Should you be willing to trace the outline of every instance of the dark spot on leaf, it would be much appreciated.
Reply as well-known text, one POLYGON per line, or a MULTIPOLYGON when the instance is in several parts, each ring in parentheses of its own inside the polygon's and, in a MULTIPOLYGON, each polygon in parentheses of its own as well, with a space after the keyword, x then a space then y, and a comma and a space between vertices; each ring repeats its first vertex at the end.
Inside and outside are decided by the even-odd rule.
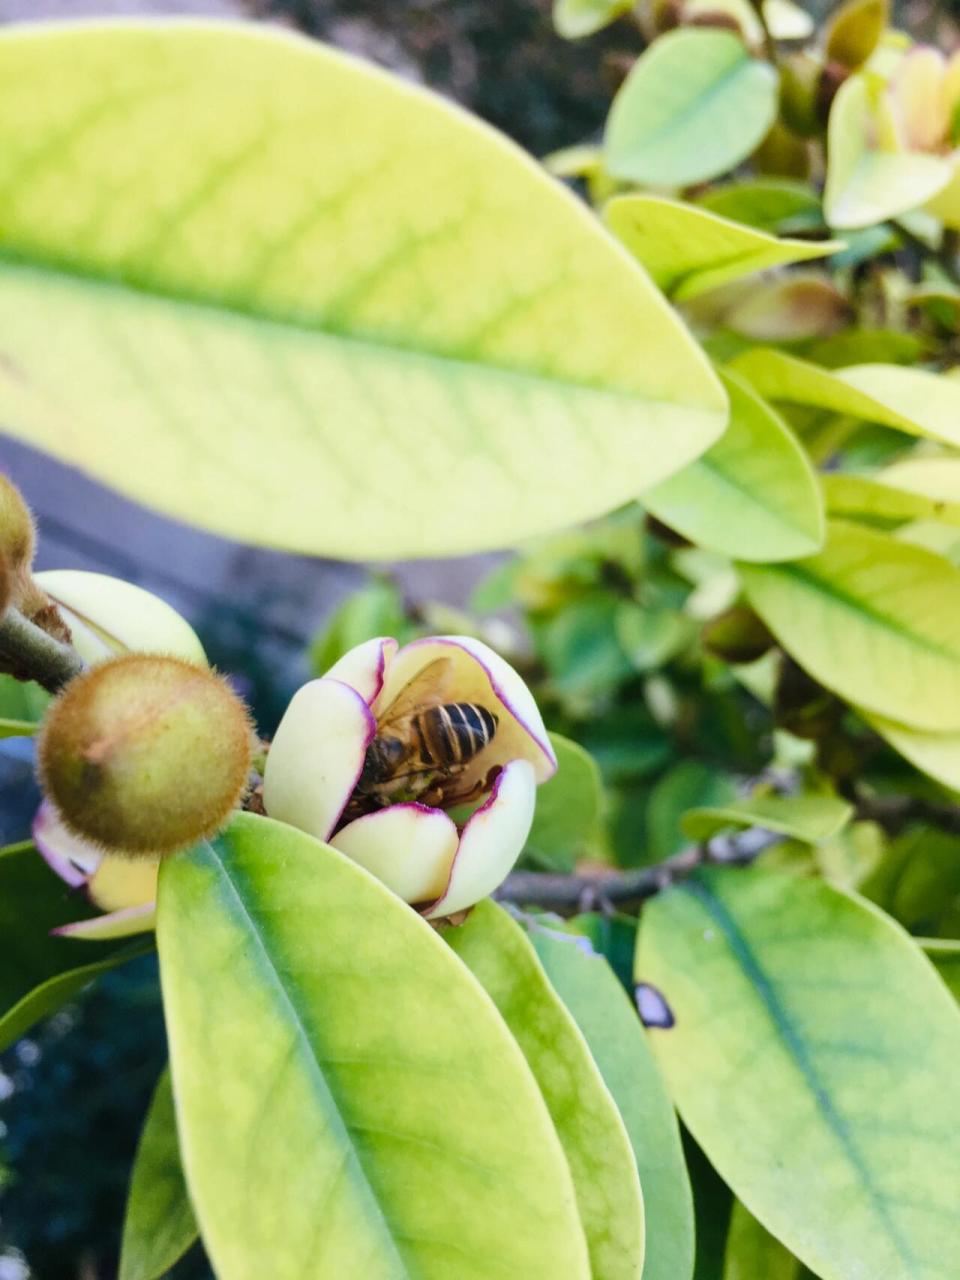
POLYGON ((637 983, 634 992, 636 1007, 643 1025, 648 1028, 669 1029, 675 1025, 675 1018, 671 1009, 661 992, 650 984, 637 983))

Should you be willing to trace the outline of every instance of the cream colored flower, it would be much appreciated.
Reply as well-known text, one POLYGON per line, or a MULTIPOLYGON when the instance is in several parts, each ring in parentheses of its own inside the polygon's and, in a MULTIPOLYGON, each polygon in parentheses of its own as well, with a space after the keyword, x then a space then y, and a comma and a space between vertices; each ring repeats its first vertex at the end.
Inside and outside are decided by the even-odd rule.
POLYGON ((514 669, 484 644, 468 637, 446 636, 418 640, 400 649, 392 638, 375 639, 351 650, 322 677, 299 689, 283 718, 269 752, 264 781, 264 804, 268 814, 334 845, 430 918, 449 915, 472 905, 500 885, 524 847, 533 819, 536 785, 553 775, 557 763, 532 693, 514 669), (487 710, 497 723, 493 736, 456 772, 456 795, 486 793, 483 803, 460 825, 447 809, 454 797, 444 796, 432 803, 428 787, 422 798, 381 796, 385 807, 358 806, 357 788, 370 746, 400 693, 440 659, 445 675, 443 704, 469 704, 487 710), (351 799, 360 814, 350 817, 351 799))

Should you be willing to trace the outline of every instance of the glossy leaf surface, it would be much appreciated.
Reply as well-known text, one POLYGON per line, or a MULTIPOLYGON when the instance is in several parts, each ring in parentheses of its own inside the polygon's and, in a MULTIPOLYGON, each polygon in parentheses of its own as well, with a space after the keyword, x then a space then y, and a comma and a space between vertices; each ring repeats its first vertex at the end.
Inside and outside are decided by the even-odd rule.
POLYGON ((738 374, 728 372, 721 375, 730 400, 732 419, 725 435, 699 459, 643 495, 643 503, 657 517, 701 546, 744 560, 767 562, 793 559, 811 554, 822 546, 825 529, 823 503, 815 473, 802 447, 782 419, 738 374))
POLYGON ((525 856, 545 867, 571 871, 578 856, 583 853, 598 821, 603 797, 598 766, 589 753, 576 742, 557 734, 550 734, 551 744, 557 757, 558 767, 556 774, 544 784, 538 787, 533 825, 524 850, 525 856))
POLYGON ((160 1280, 197 1239, 197 1225, 185 1183, 179 1151, 175 1107, 169 1071, 165 1069, 156 1087, 139 1141, 132 1172, 122 1239, 119 1280, 160 1280))
POLYGON ((548 981, 534 951, 520 926, 500 907, 489 900, 479 903, 462 926, 446 929, 444 939, 485 988, 519 1044, 539 1084, 570 1164, 581 1218, 590 1253, 592 1280, 640 1280, 644 1250, 644 1206, 633 1153, 622 1119, 576 1022, 548 981))
POLYGON ((780 265, 824 257, 843 247, 841 243, 780 238, 689 204, 654 196, 630 194, 613 198, 605 208, 605 218, 610 228, 646 268, 659 286, 680 302, 747 275, 780 265))
POLYGON ((355 1274, 369 1280, 486 1280, 512 1273, 536 1280, 588 1280, 589 1266, 569 1169, 534 1076, 488 996, 428 924, 379 883, 336 851, 285 825, 244 813, 218 839, 163 865, 158 906, 158 943, 183 1163, 203 1239, 219 1279, 336 1280, 355 1274))
POLYGON ((953 444, 960 444, 960 382, 920 369, 910 369, 888 364, 864 364, 830 371, 787 354, 769 349, 755 349, 734 360, 732 367, 748 379, 759 393, 770 400, 810 406, 953 444))
POLYGON ((647 1230, 643 1280, 690 1280, 694 1253, 693 1205, 676 1116, 637 1014, 609 964, 576 940, 545 927, 530 926, 530 939, 553 986, 576 1021, 617 1104, 628 1133, 640 1173, 643 1190, 647 1230))
POLYGON ((648 281, 580 203, 506 139, 439 98, 333 50, 277 29, 232 22, 124 22, 20 25, 0 32, 0 410, 5 430, 81 467, 149 506, 239 539, 350 558, 458 553, 497 545, 610 509, 699 454, 723 429, 724 399, 700 352, 648 281), (58 86, 38 106, 37 83, 58 86))
POLYGON ((954 1068, 960 1049, 960 1016, 953 1001, 912 940, 881 912, 815 880, 757 870, 709 871, 657 897, 645 910, 638 956, 638 976, 661 991, 676 1020, 671 1029, 652 1032, 655 1049, 686 1124, 748 1210, 823 1280, 862 1280, 883 1275, 911 1280, 946 1280, 960 1264, 960 1222, 955 1209, 960 1179, 960 1148, 942 1138, 960 1127, 960 1081, 954 1068))
POLYGON ((942 557, 875 531, 842 522, 832 524, 826 546, 819 555, 785 565, 740 566, 744 587, 751 605, 790 654, 819 682, 848 700, 880 715, 919 729, 941 731, 960 728, 960 572, 942 557))
POLYGON ((606 165, 614 177, 661 187, 681 186, 704 180, 733 168, 759 145, 775 117, 777 106, 777 75, 768 64, 750 56, 742 40, 729 31, 687 28, 662 35, 641 55, 615 97, 607 123, 605 138, 606 165))
POLYGON ((757 827, 782 834, 803 842, 816 843, 830 838, 838 833, 853 815, 853 806, 835 796, 809 794, 797 796, 757 796, 719 806, 689 809, 680 822, 682 830, 692 840, 705 841, 723 829, 757 827))

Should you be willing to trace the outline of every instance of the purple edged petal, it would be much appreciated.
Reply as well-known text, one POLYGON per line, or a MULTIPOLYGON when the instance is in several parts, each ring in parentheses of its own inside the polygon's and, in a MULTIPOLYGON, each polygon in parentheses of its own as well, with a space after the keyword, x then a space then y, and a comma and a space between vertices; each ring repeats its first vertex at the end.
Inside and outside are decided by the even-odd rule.
POLYGON ((323 679, 335 679, 355 689, 369 706, 373 703, 382 689, 388 668, 398 650, 397 641, 390 637, 379 637, 356 646, 341 657, 324 675, 323 679))
POLYGON ((325 841, 332 834, 359 778, 368 746, 376 732, 376 723, 364 698, 351 686, 327 677, 305 684, 292 698, 270 747, 264 773, 263 800, 267 814, 325 841))
POLYGON ((416 803, 403 803, 371 813, 348 824, 331 839, 330 843, 379 879, 404 900, 411 903, 432 901, 442 894, 447 883, 459 839, 456 825, 443 811, 416 803))
POLYGON ((524 847, 532 825, 535 805, 536 783, 533 766, 527 760, 515 760, 508 763, 499 775, 487 800, 471 817, 463 830, 445 892, 422 912, 429 919, 450 915, 471 906, 494 891, 509 873, 524 847))
POLYGON ((32 834, 37 850, 55 873, 70 886, 76 888, 86 885, 99 866, 105 856, 102 850, 72 834, 66 827, 53 805, 45 799, 38 810, 33 823, 32 834))
POLYGON ((127 908, 51 930, 52 935, 92 941, 101 941, 124 937, 153 930, 155 926, 156 907, 153 902, 127 908))
POLYGON ((105 856, 87 884, 87 894, 91 902, 105 912, 110 913, 154 904, 156 900, 159 861, 137 857, 110 854, 105 856))
POLYGON ((461 636, 443 636, 417 640, 403 647, 390 664, 382 692, 374 705, 374 713, 381 716, 405 685, 430 663, 441 657, 450 658, 454 667, 449 689, 444 696, 449 700, 479 703, 498 716, 497 731, 493 741, 477 758, 475 772, 478 777, 492 766, 518 759, 531 763, 537 783, 545 781, 556 772, 557 762, 538 708, 532 694, 520 676, 507 662, 481 641, 461 636))

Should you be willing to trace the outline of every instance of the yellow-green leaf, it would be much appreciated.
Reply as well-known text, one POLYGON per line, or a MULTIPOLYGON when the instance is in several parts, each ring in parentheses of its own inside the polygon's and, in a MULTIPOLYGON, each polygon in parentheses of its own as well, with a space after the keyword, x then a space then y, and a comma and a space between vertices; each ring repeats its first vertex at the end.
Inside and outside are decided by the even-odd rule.
POLYGON ((775 266, 828 256, 842 248, 842 242, 783 239, 695 206, 660 197, 630 194, 616 197, 607 204, 604 216, 612 231, 642 263, 660 287, 680 302, 739 278, 775 266))
POLYGON ((836 835, 853 816, 853 807, 835 796, 810 794, 797 796, 759 795, 721 806, 700 807, 686 811, 681 821, 681 830, 692 840, 705 841, 724 829, 756 827, 779 833, 806 843, 820 843, 836 835))
POLYGON ((685 28, 661 36, 641 55, 614 99, 605 134, 606 167, 615 177, 661 187, 681 186, 705 180, 735 167, 757 147, 776 117, 778 88, 776 73, 769 64, 752 57, 739 37, 725 30, 685 28))
POLYGON ((809 555, 822 545, 825 529, 823 504, 815 473, 804 451, 780 416, 738 374, 727 371, 721 374, 731 403, 731 423, 722 439, 696 461, 643 495, 642 502, 654 515, 700 545, 743 560, 778 561, 809 555))
MULTIPOLYGON (((676 1116, 653 1057, 648 1038, 623 987, 607 961, 584 944, 584 940, 533 921, 527 925, 530 938, 552 984, 579 1025, 599 1069, 616 1102, 630 1138, 640 1172, 648 1229, 642 1280, 690 1280, 694 1257, 694 1229, 692 1196, 676 1116)), ((599 925, 609 926, 614 922, 598 917, 599 925)))
POLYGON ((931 520, 953 525, 960 525, 960 501, 948 501, 928 496, 883 482, 888 473, 881 473, 877 478, 838 472, 831 472, 821 477, 828 513, 839 518, 854 520, 882 528, 892 528, 912 520, 931 520))
POLYGON ((856 365, 829 371, 819 366, 772 349, 758 348, 737 357, 731 364, 734 369, 748 379, 759 393, 770 400, 810 406, 960 446, 960 381, 923 370, 882 363, 856 365))
POLYGON ((624 1124, 579 1028, 555 992, 522 929, 499 906, 488 900, 476 905, 465 924, 445 930, 445 940, 487 991, 523 1052, 539 1084, 567 1156, 576 1189, 578 1207, 590 1253, 592 1280, 640 1280, 644 1253, 644 1211, 636 1162, 624 1124))
POLYGON ((960 729, 960 571, 939 555, 860 526, 838 522, 831 525, 825 549, 816 556, 786 564, 741 567, 744 588, 751 604, 782 645, 816 680, 842 697, 880 715, 920 729, 939 731, 960 729))
POLYGON ((555 0, 553 11, 553 20, 556 31, 562 36, 568 39, 576 39, 593 34, 610 24, 618 17, 632 8, 633 0, 555 0))
POLYGON ((159 876, 158 945, 183 1167, 206 1249, 220 1280, 345 1280, 346 1276, 374 1280, 485 1280, 506 1275, 535 1280, 589 1280, 589 1265, 569 1167, 534 1076, 490 998, 435 932, 407 905, 344 856, 290 826, 243 813, 218 838, 165 863, 159 876))
POLYGON ((870 726, 902 756, 919 770, 947 787, 960 791, 960 732, 938 733, 924 732, 915 728, 861 709, 860 713, 870 726))
POLYGON ((831 109, 828 130, 828 166, 824 197, 824 210, 828 222, 832 227, 844 230, 870 226, 921 207, 950 182, 953 170, 949 161, 933 155, 881 149, 870 142, 874 131, 870 86, 864 75, 855 75, 846 80, 837 93, 831 109))
POLYGON ((787 179, 763 178, 750 178, 712 187, 697 198, 697 205, 738 224, 745 224, 758 230, 773 233, 788 225, 798 222, 816 227, 822 224, 820 200, 816 190, 808 183, 787 179))
POLYGON ((183 1174, 177 1133, 175 1107, 169 1071, 165 1069, 155 1089, 140 1138, 132 1171, 124 1224, 118 1280, 160 1280, 197 1239, 198 1231, 183 1174))
POLYGON ((948 508, 954 504, 960 504, 960 459, 955 456, 939 456, 935 457, 909 457, 890 465, 878 474, 877 480, 891 487, 928 498, 938 503, 946 504, 948 508))
POLYGON ((497 545, 608 510, 698 455, 722 430, 725 400, 704 358, 652 285, 575 197, 502 136, 438 97, 329 48, 281 30, 237 23, 120 22, 10 26, 0 33, 0 411, 4 430, 54 453, 151 506, 240 539, 354 558, 455 553, 497 545))
POLYGON ((803 1272, 802 1265, 780 1242, 762 1227, 740 1202, 735 1202, 731 1216, 725 1251, 722 1280, 801 1280, 803 1272))
MULTIPOLYGON (((960 1266, 960 1145, 943 1137, 960 1131, 960 1015, 952 998, 912 940, 882 912, 815 879, 766 871, 706 870, 651 901, 642 915, 636 978, 655 987, 673 1015, 670 1029, 651 1030, 652 1042, 684 1121, 721 1176, 755 1218, 823 1280, 949 1280, 960 1266)), ((750 1280, 771 1280, 764 1272, 750 1274, 750 1280)))

